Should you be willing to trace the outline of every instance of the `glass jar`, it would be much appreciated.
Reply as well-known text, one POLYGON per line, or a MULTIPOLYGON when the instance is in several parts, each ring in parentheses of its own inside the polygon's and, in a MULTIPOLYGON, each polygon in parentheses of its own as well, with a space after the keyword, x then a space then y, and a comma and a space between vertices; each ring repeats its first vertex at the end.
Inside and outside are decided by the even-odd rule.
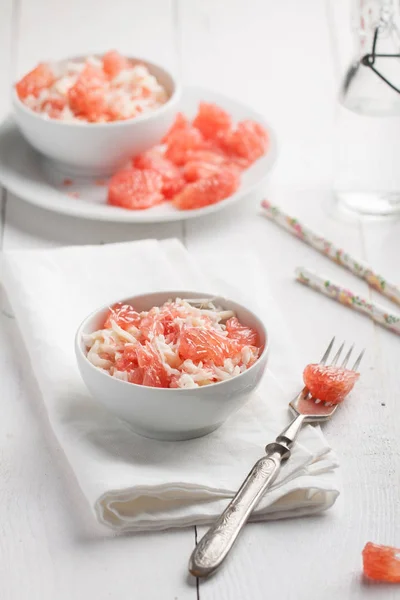
POLYGON ((334 187, 336 196, 340 204, 349 209, 365 215, 390 215, 400 213, 400 36, 399 32, 400 14, 400 0, 353 0, 353 28, 356 45, 356 55, 346 72, 340 91, 335 138, 335 174, 334 187))

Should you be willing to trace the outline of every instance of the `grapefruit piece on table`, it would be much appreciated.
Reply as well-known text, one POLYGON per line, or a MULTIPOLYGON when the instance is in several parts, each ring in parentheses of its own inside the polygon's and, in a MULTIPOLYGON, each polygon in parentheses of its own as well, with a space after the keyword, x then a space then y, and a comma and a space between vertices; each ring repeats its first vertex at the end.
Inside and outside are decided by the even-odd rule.
POLYGON ((23 99, 30 95, 38 97, 41 91, 50 87, 55 82, 55 77, 49 66, 41 62, 38 66, 24 76, 16 85, 16 90, 20 99, 23 99))
POLYGON ((224 167, 217 173, 206 178, 190 183, 178 194, 173 199, 173 204, 179 209, 184 210, 188 210, 200 208, 216 203, 226 198, 231 195, 238 189, 240 181, 239 170, 232 167, 224 167))
POLYGON ((400 583, 400 548, 397 548, 389 546, 378 545, 371 542, 368 542, 365 546, 362 553, 363 563, 363 572, 365 576, 376 581, 396 583, 400 583))
POLYGON ((164 197, 162 193, 163 180, 160 174, 152 170, 146 169, 142 170, 136 169, 128 169, 117 172, 110 180, 108 190, 108 204, 128 209, 144 209, 149 208, 163 201, 164 197))
POLYGON ((334 366, 326 366, 318 364, 308 364, 304 370, 303 374, 303 378, 305 385, 313 397, 327 403, 337 404, 343 401, 346 396, 350 393, 359 377, 359 373, 348 369, 334 366))

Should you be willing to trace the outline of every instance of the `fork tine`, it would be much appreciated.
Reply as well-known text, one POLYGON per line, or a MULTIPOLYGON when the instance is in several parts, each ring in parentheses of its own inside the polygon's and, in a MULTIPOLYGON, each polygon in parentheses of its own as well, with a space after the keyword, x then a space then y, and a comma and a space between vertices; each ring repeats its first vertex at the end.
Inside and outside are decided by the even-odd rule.
POLYGON ((335 366, 338 361, 342 351, 344 347, 345 342, 344 341, 338 350, 331 363, 331 366, 335 366))
POLYGON ((330 353, 335 340, 335 336, 334 336, 329 344, 327 349, 324 354, 320 362, 321 365, 325 365, 330 353))
POLYGON ((365 352, 365 347, 361 352, 357 359, 356 360, 352 368, 353 371, 357 371, 358 368, 360 364, 365 352))
POLYGON ((350 348, 345 357, 342 363, 342 368, 345 368, 349 360, 351 355, 354 348, 354 343, 350 348))

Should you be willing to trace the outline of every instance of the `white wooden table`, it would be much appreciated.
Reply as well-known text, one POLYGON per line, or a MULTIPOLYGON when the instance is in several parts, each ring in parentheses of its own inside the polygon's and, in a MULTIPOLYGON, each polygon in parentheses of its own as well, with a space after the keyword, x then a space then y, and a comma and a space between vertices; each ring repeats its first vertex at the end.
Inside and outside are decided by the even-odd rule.
MULTIPOLYGON (((226 567, 209 581, 199 583, 186 576, 187 561, 199 532, 195 528, 161 533, 113 536, 95 523, 48 430, 35 380, 25 357, 18 330, 3 297, 0 336, 2 417, 0 423, 0 600, 110 600, 261 600, 278 597, 287 600, 399 599, 400 588, 365 584, 361 577, 361 550, 366 540, 400 545, 400 421, 398 417, 400 340, 356 314, 294 283, 293 270, 298 264, 318 268, 364 294, 374 296, 367 286, 256 215, 260 196, 209 219, 198 219, 188 223, 140 226, 82 222, 38 210, 3 190, 1 204, 1 238, 2 249, 93 243, 176 236, 194 253, 207 249, 251 247, 261 256, 275 293, 301 346, 305 363, 316 358, 332 334, 368 347, 360 387, 359 402, 348 403, 324 432, 341 459, 345 493, 328 515, 248 526, 226 567)), ((345 45, 347 26, 346 1, 282 0, 45 0, 0 0, 0 116, 7 114, 9 81, 43 59, 118 47, 121 51, 160 60, 180 71, 185 83, 202 84, 236 96, 263 112, 278 131, 281 155, 270 185, 269 197, 395 280, 399 280, 400 222, 365 222, 343 218, 332 207, 331 180, 331 151, 335 98, 341 53, 331 47, 339 24, 345 45)))

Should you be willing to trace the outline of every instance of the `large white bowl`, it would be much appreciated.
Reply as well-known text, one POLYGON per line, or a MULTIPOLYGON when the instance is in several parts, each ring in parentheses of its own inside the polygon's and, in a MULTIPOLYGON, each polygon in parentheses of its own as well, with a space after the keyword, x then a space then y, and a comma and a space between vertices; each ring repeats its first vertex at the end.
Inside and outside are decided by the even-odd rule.
MULTIPOLYGON (((203 436, 220 427, 227 418, 243 406, 259 383, 266 367, 268 344, 266 329, 261 320, 252 311, 237 303, 220 297, 216 302, 224 308, 234 310, 241 322, 257 330, 263 347, 260 357, 249 369, 232 379, 202 387, 189 389, 155 388, 128 383, 114 378, 91 364, 87 358, 82 336, 102 327, 108 310, 108 306, 99 309, 87 317, 79 327, 76 336, 75 348, 79 368, 84 381, 93 397, 103 404, 108 410, 124 420, 129 422, 136 433, 148 437, 163 440, 183 440, 203 436)), ((133 305, 137 311, 148 310, 152 307, 161 305, 168 300, 175 298, 209 297, 209 294, 178 291, 169 291, 130 297, 123 300, 124 303, 133 305)))
MULTIPOLYGON (((170 99, 160 108, 132 119, 107 123, 67 122, 44 117, 28 108, 19 98, 14 88, 12 97, 16 121, 23 135, 34 148, 47 157, 58 170, 64 173, 74 175, 110 175, 134 155, 148 149, 160 140, 173 122, 181 94, 181 87, 169 72, 157 65, 147 61, 131 57, 135 61, 140 60, 167 90, 170 99)), ((59 62, 60 66, 65 62, 82 59, 84 57, 73 57, 59 62)))

